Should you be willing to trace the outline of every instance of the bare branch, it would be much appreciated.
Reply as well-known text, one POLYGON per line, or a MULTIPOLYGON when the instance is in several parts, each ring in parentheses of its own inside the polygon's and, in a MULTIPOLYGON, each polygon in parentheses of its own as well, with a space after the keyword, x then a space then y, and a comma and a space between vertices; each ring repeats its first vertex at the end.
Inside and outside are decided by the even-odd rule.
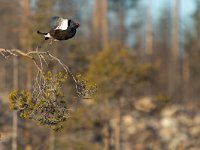
MULTIPOLYGON (((63 69, 73 80, 76 86, 76 91, 79 96, 83 96, 86 95, 82 92, 88 92, 85 88, 85 86, 83 82, 79 82, 79 81, 76 76, 72 73, 68 66, 66 65, 58 58, 49 53, 49 51, 39 51, 38 47, 36 50, 35 50, 27 52, 24 52, 18 49, 6 49, 0 48, 0 54, 5 58, 11 57, 9 56, 22 57, 27 58, 31 60, 39 72, 39 74, 43 79, 44 81, 44 77, 43 64, 49 65, 48 64, 47 58, 48 59, 55 61, 60 65, 63 69)), ((36 79, 38 79, 37 77, 36 79)))
POLYGON ((0 54, 5 58, 7 58, 11 56, 20 56, 26 58, 27 58, 33 61, 34 64, 40 73, 43 73, 43 66, 42 64, 44 60, 45 64, 47 64, 47 62, 45 58, 45 55, 50 57, 53 60, 57 61, 62 67, 65 71, 67 73, 71 76, 75 83, 77 83, 77 81, 75 77, 71 71, 70 71, 69 67, 64 64, 59 60, 61 59, 59 59, 48 52, 40 51, 37 50, 37 49, 34 51, 30 51, 26 53, 21 51, 22 50, 16 49, 6 49, 0 48, 0 54), (34 55, 38 55, 37 56, 39 60, 40 67, 39 67, 38 63, 37 63, 35 58, 34 55))
POLYGON ((61 88, 67 78, 66 74, 70 76, 74 82, 76 88, 76 92, 78 96, 82 97, 88 96, 96 91, 96 86, 87 86, 87 81, 82 78, 81 79, 81 75, 75 76, 71 71, 68 66, 63 63, 60 59, 54 56, 47 51, 39 51, 39 49, 33 50, 28 52, 24 52, 18 49, 6 49, 0 48, 0 54, 5 58, 16 57, 20 57, 25 58, 32 61, 35 66, 37 70, 37 74, 34 80, 33 88, 33 92, 27 91, 15 91, 11 93, 9 97, 11 108, 16 109, 20 112, 20 116, 31 119, 35 120, 45 125, 56 126, 62 122, 67 118, 68 112, 68 108, 66 103, 63 99, 64 95, 61 88), (65 73, 57 72, 55 74, 51 72, 45 72, 44 65, 45 63, 48 67, 48 61, 55 61, 61 66, 65 73))

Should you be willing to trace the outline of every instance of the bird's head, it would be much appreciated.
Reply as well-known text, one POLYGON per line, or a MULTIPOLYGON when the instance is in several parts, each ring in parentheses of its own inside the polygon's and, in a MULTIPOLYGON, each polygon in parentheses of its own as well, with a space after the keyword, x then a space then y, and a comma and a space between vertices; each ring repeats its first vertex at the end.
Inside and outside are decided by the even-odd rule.
POLYGON ((80 25, 77 21, 76 24, 77 29, 80 25))
POLYGON ((80 25, 79 23, 72 20, 69 20, 69 26, 77 29, 80 25))

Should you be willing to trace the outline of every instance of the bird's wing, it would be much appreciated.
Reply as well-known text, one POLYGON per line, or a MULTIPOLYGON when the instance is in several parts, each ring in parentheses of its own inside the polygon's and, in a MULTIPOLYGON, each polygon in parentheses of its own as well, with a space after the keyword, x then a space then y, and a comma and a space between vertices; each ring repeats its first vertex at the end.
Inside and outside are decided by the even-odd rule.
POLYGON ((62 30, 66 30, 68 27, 68 19, 63 19, 62 17, 54 16, 56 17, 52 17, 51 20, 51 29, 54 30, 58 29, 62 30))
POLYGON ((50 23, 51 29, 55 29, 59 26, 60 26, 62 18, 57 16, 53 16, 55 17, 52 17, 50 23))

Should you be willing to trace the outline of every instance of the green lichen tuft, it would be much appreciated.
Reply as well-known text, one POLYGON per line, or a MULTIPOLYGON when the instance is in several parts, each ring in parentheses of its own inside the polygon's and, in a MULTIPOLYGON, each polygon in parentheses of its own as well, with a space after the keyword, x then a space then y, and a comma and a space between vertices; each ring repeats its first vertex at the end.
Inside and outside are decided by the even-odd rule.
POLYGON ((67 120, 66 119, 68 114, 67 104, 65 100, 64 99, 65 97, 63 92, 62 89, 63 84, 65 83, 67 79, 67 75, 64 73, 59 72, 54 75, 52 72, 47 72, 44 76, 43 80, 38 84, 35 85, 32 93, 29 91, 25 90, 19 91, 21 90, 16 90, 12 91, 9 95, 9 104, 11 109, 13 110, 17 110, 18 111, 21 118, 29 119, 37 121, 40 124, 51 128, 56 131, 60 130, 62 126, 62 123, 67 120))

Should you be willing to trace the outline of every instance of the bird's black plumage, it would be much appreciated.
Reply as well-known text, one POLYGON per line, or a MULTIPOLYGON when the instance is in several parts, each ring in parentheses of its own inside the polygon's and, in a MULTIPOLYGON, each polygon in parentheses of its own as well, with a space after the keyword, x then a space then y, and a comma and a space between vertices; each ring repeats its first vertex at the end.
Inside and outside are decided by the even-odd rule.
POLYGON ((50 32, 49 32, 51 36, 52 37, 57 40, 67 40, 75 36, 76 32, 76 29, 68 27, 68 29, 66 30, 57 29, 55 30, 50 30, 50 32))
POLYGON ((39 31, 36 32, 39 34, 43 34, 45 36, 45 40, 51 39, 60 41, 61 40, 67 40, 74 37, 76 33, 76 29, 79 27, 79 23, 77 23, 72 20, 62 19, 64 18, 58 17, 52 17, 51 22, 51 28, 49 32, 45 33, 43 33, 39 31))

